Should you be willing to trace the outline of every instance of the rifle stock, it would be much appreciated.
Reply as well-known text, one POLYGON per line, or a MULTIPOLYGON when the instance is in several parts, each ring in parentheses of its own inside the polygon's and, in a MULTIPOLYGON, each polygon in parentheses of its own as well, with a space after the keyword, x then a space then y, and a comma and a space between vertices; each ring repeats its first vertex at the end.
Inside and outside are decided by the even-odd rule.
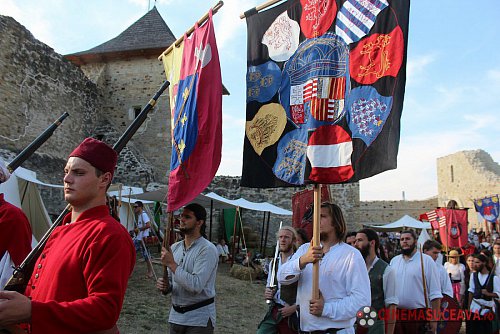
MULTIPOLYGON (((42 253, 46 243, 53 231, 62 224, 63 218, 72 210, 69 204, 64 210, 41 239, 38 244, 28 255, 19 267, 15 268, 13 275, 7 283, 4 289, 11 291, 16 291, 23 294, 34 269, 35 264, 38 258, 42 253)), ((149 102, 143 108, 140 113, 124 132, 123 134, 114 145, 113 149, 119 154, 124 147, 146 119, 148 113, 154 106, 157 100, 170 83, 166 80, 149 102)))

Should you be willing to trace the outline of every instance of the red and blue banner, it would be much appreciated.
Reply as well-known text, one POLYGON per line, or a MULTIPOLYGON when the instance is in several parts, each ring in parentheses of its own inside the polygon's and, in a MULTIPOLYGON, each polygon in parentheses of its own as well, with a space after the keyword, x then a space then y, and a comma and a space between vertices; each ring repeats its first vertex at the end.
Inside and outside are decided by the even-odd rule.
POLYGON ((241 185, 251 187, 271 187, 294 186, 312 183, 336 183, 355 182, 396 167, 400 133, 400 122, 405 88, 409 7, 409 0, 290 0, 270 9, 259 12, 253 10, 245 13, 248 28, 246 122, 241 185))
POLYGON ((483 218, 487 221, 491 223, 496 223, 499 215, 499 199, 498 195, 495 195, 479 199, 474 200, 475 210, 480 213, 483 218))
POLYGON ((216 173, 221 159, 222 137, 222 85, 220 65, 212 19, 212 11, 210 11, 208 20, 200 27, 196 26, 194 31, 189 37, 185 36, 181 69, 172 111, 172 151, 167 199, 168 211, 174 211, 191 201, 209 185, 216 173))

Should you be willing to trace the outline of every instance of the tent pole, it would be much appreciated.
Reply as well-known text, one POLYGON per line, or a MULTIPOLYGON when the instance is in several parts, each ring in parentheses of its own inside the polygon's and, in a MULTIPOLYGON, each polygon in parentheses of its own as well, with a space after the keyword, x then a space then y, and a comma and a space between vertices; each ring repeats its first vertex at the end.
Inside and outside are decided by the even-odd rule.
POLYGON ((260 253, 263 254, 263 241, 264 235, 265 223, 266 213, 264 210, 264 214, 263 216, 261 232, 260 245, 260 253))
POLYGON ((267 224, 265 236, 265 239, 263 247, 264 247, 263 252, 263 257, 265 258, 266 251, 268 238, 269 229, 270 221, 270 213, 268 210, 267 224))
POLYGON ((235 255, 236 237, 236 226, 237 220, 236 220, 238 215, 239 207, 236 207, 235 218, 234 217, 233 230, 233 234, 232 238, 233 238, 232 244, 232 248, 231 253, 232 251, 231 262, 231 267, 233 266, 234 262, 235 255))
POLYGON ((212 223, 213 219, 212 221, 213 215, 213 200, 211 200, 210 203, 210 219, 209 236, 209 241, 212 241, 212 223))

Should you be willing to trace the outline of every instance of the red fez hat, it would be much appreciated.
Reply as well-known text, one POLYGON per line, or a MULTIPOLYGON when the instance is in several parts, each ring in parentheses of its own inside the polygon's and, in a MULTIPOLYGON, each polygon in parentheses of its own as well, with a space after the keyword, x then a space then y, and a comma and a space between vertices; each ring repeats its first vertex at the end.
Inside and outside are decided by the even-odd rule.
POLYGON ((88 162, 93 166, 103 172, 110 172, 113 177, 115 167, 116 167, 118 156, 116 151, 109 146, 103 142, 92 138, 87 138, 77 147, 73 151, 68 157, 78 157, 88 162))

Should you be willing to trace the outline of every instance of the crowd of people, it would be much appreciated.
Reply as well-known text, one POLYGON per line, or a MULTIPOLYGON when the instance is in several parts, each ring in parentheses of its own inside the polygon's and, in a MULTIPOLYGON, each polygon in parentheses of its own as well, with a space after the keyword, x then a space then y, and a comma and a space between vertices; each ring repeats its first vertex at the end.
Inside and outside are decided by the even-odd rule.
MULTIPOLYGON (((269 304, 268 311, 256 328, 256 333, 348 333, 437 333, 440 327, 464 322, 467 333, 495 333, 498 329, 497 311, 500 294, 500 270, 497 265, 500 255, 500 239, 473 231, 469 236, 469 243, 462 248, 450 249, 444 255, 443 246, 436 240, 427 240, 419 250, 416 231, 406 229, 397 234, 378 233, 368 228, 349 232, 341 208, 334 203, 322 203, 320 218, 320 244, 313 244, 304 231, 284 226, 277 232, 278 255, 270 266, 263 300, 269 304), (442 319, 450 305, 469 313, 453 313, 456 318, 442 319)), ((117 153, 103 142, 88 137, 69 156, 64 172, 64 196, 72 209, 51 235, 37 260, 24 292, 0 291, 0 329, 22 323, 22 328, 31 333, 118 333, 117 323, 128 281, 134 267, 137 251, 141 252, 147 267, 146 278, 153 274, 149 253, 140 238, 136 238, 135 246, 128 232, 112 215, 106 204, 106 192, 112 180, 117 160, 117 153)), ((172 304, 168 321, 171 334, 213 333, 216 325, 215 284, 218 265, 230 258, 229 250, 223 239, 217 246, 205 238, 206 211, 200 204, 192 203, 185 206, 180 216, 178 227, 184 238, 161 250, 161 260, 166 269, 166 276, 157 278, 156 287, 171 298, 172 304)), ((31 232, 22 211, 10 205, 0 195, 0 222, 2 231, 11 231, 14 223, 31 243, 31 232)), ((14 243, 2 233, 0 256, 8 252, 15 266, 30 250, 26 243, 14 243)), ((141 202, 136 202, 134 208, 137 218, 136 234, 144 237, 151 225, 141 202)), ((0 182, 7 180, 8 172, 1 166, 0 182)))

